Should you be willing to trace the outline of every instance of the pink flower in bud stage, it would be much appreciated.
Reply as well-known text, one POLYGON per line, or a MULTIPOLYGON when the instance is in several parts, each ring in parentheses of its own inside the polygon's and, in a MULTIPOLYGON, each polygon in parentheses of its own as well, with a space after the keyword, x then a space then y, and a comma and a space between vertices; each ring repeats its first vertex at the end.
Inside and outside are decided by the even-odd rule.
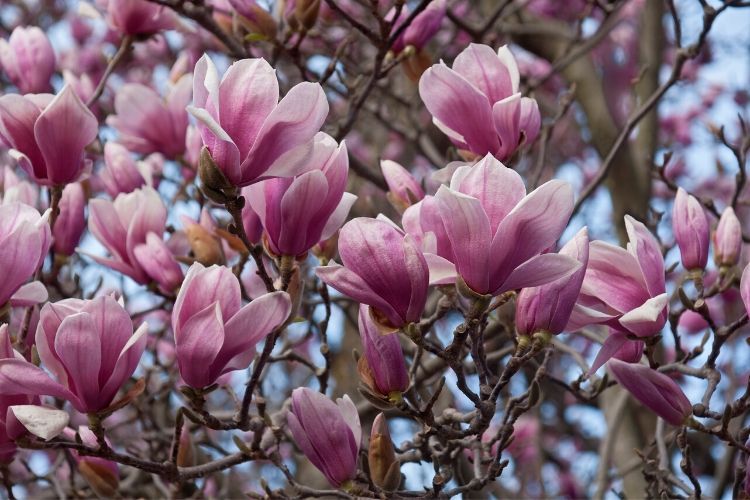
POLYGON ((46 35, 40 28, 35 26, 27 27, 15 27, 8 41, 0 39, 0 66, 8 78, 18 89, 21 94, 39 93, 48 92, 51 88, 49 81, 55 71, 56 62, 54 50, 46 35))
POLYGON ((630 392, 633 397, 668 423, 677 426, 684 425, 692 413, 692 405, 679 386, 672 378, 647 366, 636 363, 629 363, 612 358, 607 365, 618 382, 630 392))
POLYGON ((519 91, 519 74, 516 62, 507 46, 502 46, 496 54, 488 45, 471 44, 456 57, 452 69, 443 63, 434 65, 423 74, 419 82, 419 93, 438 128, 445 133, 457 147, 479 156, 491 154, 502 160, 510 159, 518 148, 535 140, 542 124, 537 102, 532 98, 522 97, 519 91))
POLYGON ((56 252, 63 255, 72 255, 76 248, 86 227, 86 221, 84 211, 86 203, 86 198, 81 184, 77 183, 72 183, 65 186, 62 195, 59 206, 60 213, 57 219, 53 230, 54 246, 56 252))
MULTIPOLYGON (((434 0, 420 13, 419 13, 403 31, 393 44, 391 50, 397 54, 404 50, 406 47, 411 46, 418 50, 422 49, 435 35, 439 30, 446 13, 446 0, 434 0)), ((399 17, 391 31, 393 33, 404 23, 411 13, 405 8, 403 8, 399 17)), ((389 11, 385 18, 387 20, 391 20, 395 14, 395 7, 389 11)))
POLYGON ((457 275, 477 294, 498 295, 508 290, 541 285, 568 276, 580 268, 580 263, 571 257, 554 253, 542 254, 559 238, 567 223, 573 208, 573 194, 571 186, 566 182, 553 179, 527 195, 521 176, 488 154, 474 166, 460 166, 453 174, 449 188, 441 185, 435 198, 446 233, 451 245, 451 257, 447 259, 432 255, 427 255, 431 273, 430 284, 449 284, 455 282, 457 275))
POLYGON ((740 222, 735 213, 732 207, 727 207, 722 213, 717 227, 713 237, 714 253, 716 263, 720 266, 732 266, 738 263, 742 247, 742 230, 740 222))
POLYGON ((36 332, 36 345, 43 366, 55 376, 55 381, 41 368, 21 359, 0 359, 0 394, 47 395, 70 401, 74 408, 83 413, 98 412, 108 407, 124 383, 130 378, 138 364, 146 344, 148 327, 144 322, 134 333, 132 321, 123 307, 112 296, 102 296, 92 300, 66 299, 56 303, 48 303, 42 309, 36 332))
POLYGON ((118 90, 114 104, 116 114, 107 117, 107 124, 118 130, 120 135, 118 141, 129 150, 136 153, 147 154, 158 152, 173 160, 185 153, 186 143, 186 135, 189 121, 186 108, 191 98, 191 75, 185 75, 176 83, 170 87, 164 100, 151 88, 138 83, 127 83, 118 90))
POLYGON ((381 329, 373 320, 370 313, 369 306, 360 305, 358 317, 359 332, 363 348, 363 354, 375 385, 374 389, 384 396, 388 396, 395 392, 402 393, 409 387, 409 376, 400 342, 396 333, 384 334, 381 329))
POLYGON ((355 218, 344 225, 339 234, 339 252, 344 266, 335 264, 315 268, 318 277, 332 287, 358 301, 372 307, 377 318, 392 327, 399 328, 408 323, 419 321, 425 306, 429 282, 429 271, 425 258, 412 237, 402 233, 390 222, 367 218, 355 218))
POLYGON ((99 173, 99 177, 109 195, 114 198, 121 193, 129 193, 145 185, 146 181, 139 170, 135 160, 125 146, 114 142, 106 142, 104 149, 104 154, 105 166, 99 173))
POLYGON ((340 228, 357 196, 345 192, 348 172, 348 156, 345 144, 338 145, 333 138, 321 132, 316 135, 312 151, 307 161, 310 169, 295 177, 269 179, 245 188, 248 195, 246 200, 257 214, 265 230, 265 241, 271 252, 277 255, 301 256, 320 241, 328 239, 340 228))
POLYGON ((197 119, 203 141, 216 165, 233 185, 243 187, 264 179, 276 177, 290 177, 304 172, 312 147, 312 142, 328 113, 328 103, 320 84, 305 82, 296 85, 279 102, 279 88, 274 69, 263 59, 243 59, 232 64, 221 79, 212 60, 205 54, 196 65, 193 83, 194 105, 187 108, 197 119))
POLYGON ((687 270, 704 269, 708 261, 710 232, 709 222, 701 203, 694 197, 690 195, 683 189, 679 188, 676 195, 672 213, 672 224, 675 238, 679 247, 682 263, 687 270))
POLYGON ((426 197, 424 191, 419 183, 408 170, 396 162, 391 160, 382 160, 380 166, 389 189, 388 196, 389 200, 398 210, 402 211, 426 197))
POLYGON ((11 147, 10 154, 19 164, 37 183, 47 185, 63 185, 77 180, 83 173, 91 168, 91 162, 84 159, 84 148, 96 139, 98 132, 98 123, 96 118, 81 101, 70 86, 66 85, 56 96, 45 94, 32 94, 24 96, 9 94, 0 97, 0 139, 11 147))
POLYGON ((174 332, 178 365, 183 380, 192 387, 199 388, 211 385, 222 375, 233 371, 247 368, 254 356, 256 344, 287 320, 291 310, 291 300, 286 292, 271 292, 256 298, 245 306, 241 306, 241 294, 239 281, 228 267, 214 265, 207 268, 195 262, 190 268, 181 287, 172 312, 172 324, 174 332))
POLYGON ((107 21, 110 27, 121 34, 133 36, 151 35, 160 31, 171 28, 174 23, 173 15, 168 8, 145 0, 105 0, 107 11, 107 21))
MULTIPOLYGON (((6 204, 0 205, 0 267, 3 271, 3 276, 0 282, 0 306, 4 305, 9 301, 13 304, 18 300, 23 300, 23 297, 40 286, 46 296, 46 289, 42 286, 34 283, 25 284, 43 264, 52 241, 48 220, 50 212, 49 210, 42 215, 35 209, 27 205, 17 202, 13 202, 6 204)), ((15 305, 24 305, 17 302, 15 305)))
POLYGON ((516 300, 516 313, 515 318, 517 331, 521 335, 531 335, 536 332, 542 331, 556 335, 564 331, 572 312, 579 294, 586 270, 589 252, 589 244, 587 228, 583 228, 560 250, 560 254, 572 257, 581 263, 581 267, 570 276, 536 287, 525 288, 520 291, 516 300))
POLYGON ((296 443, 306 456, 325 476, 331 485, 338 487, 356 476, 358 456, 361 440, 362 431, 356 407, 347 395, 334 402, 324 395, 305 387, 298 387, 292 393, 292 401, 291 410, 287 415, 288 426, 296 443))

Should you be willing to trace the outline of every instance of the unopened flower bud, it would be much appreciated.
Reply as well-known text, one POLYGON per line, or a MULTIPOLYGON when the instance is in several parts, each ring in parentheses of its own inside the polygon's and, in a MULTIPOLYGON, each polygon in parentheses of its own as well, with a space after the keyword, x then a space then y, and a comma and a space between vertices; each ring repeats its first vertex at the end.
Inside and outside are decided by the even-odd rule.
POLYGON ((294 3, 294 10, 287 15, 287 21, 290 27, 295 31, 306 31, 312 28, 316 24, 320 6, 320 0, 296 0, 294 3))
POLYGON ((696 198, 689 195, 684 189, 679 188, 676 197, 672 214, 672 224, 675 237, 680 250, 681 259, 684 267, 688 270, 704 269, 707 262, 709 250, 709 223, 702 206, 696 198))
POLYGON ((185 232, 187 236, 189 244, 196 261, 207 266, 215 264, 224 264, 225 258, 220 240, 217 238, 202 225, 191 221, 185 221, 185 232))
POLYGON ((224 174, 218 167, 214 161, 207 147, 202 147, 198 170, 202 185, 202 190, 205 196, 217 203, 222 205, 236 198, 237 194, 237 188, 231 184, 224 174))
POLYGON ((731 206, 725 209, 721 216, 716 230, 713 236, 714 252, 716 264, 722 267, 730 267, 737 264, 740 254, 742 243, 742 231, 740 222, 731 206))
POLYGON ((379 413, 373 422, 368 453, 368 459, 370 470, 370 475, 375 485, 387 491, 392 491, 398 488, 401 481, 400 464, 395 455, 395 451, 389 431, 387 421, 383 413, 379 413))

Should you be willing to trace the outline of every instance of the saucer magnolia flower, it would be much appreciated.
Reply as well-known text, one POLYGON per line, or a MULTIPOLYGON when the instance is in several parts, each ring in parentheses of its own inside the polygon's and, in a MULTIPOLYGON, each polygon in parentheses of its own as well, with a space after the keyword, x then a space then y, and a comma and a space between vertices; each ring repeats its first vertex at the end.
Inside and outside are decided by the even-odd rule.
POLYGON ((387 194, 388 199, 397 210, 403 211, 411 205, 420 201, 425 197, 425 193, 418 181, 402 166, 396 162, 391 160, 383 160, 380 165, 389 190, 387 194))
POLYGON ((305 387, 298 387, 292 392, 291 409, 287 416, 288 426, 297 445, 309 460, 321 471, 332 486, 339 487, 356 476, 358 455, 360 447, 362 431, 356 406, 346 394, 335 403, 323 394, 305 387))
MULTIPOLYGON (((446 13, 446 0, 434 0, 420 13, 419 13, 401 33, 391 47, 392 51, 397 54, 404 50, 406 47, 411 46, 418 50, 422 49, 434 36, 439 30, 446 13)), ((402 9, 398 20, 394 25, 391 31, 395 32, 408 18, 410 14, 406 8, 402 9)), ((386 20, 391 20, 395 14, 395 7, 393 7, 386 16, 386 20)))
MULTIPOLYGON (((150 265, 143 266, 138 256, 136 252, 137 247, 142 245, 157 246, 147 240, 150 232, 160 239, 164 233, 167 216, 167 211, 158 193, 150 188, 143 188, 127 194, 121 194, 113 201, 101 199, 92 199, 89 204, 89 230, 110 253, 112 258, 106 258, 89 255, 95 261, 130 277, 139 284, 146 284, 158 278, 160 274, 152 274, 150 265)), ((175 260, 170 266, 179 270, 179 266, 175 260)), ((154 262, 154 267, 159 266, 154 262)))
POLYGON ((435 197, 446 234, 451 244, 452 255, 449 262, 436 256, 430 256, 431 283, 454 283, 457 273, 474 293, 485 295, 498 295, 509 290, 541 285, 568 276, 581 267, 580 263, 571 257, 555 253, 541 254, 556 242, 566 225, 573 209, 573 194, 571 186, 566 182, 558 180, 549 181, 528 195, 520 175, 488 154, 475 166, 460 166, 453 174, 449 188, 442 185, 435 197))
POLYGON ((340 228, 357 196, 345 192, 348 170, 348 155, 344 143, 339 146, 333 138, 321 132, 316 135, 312 151, 307 160, 310 170, 293 178, 275 178, 251 185, 247 189, 249 203, 258 216, 265 230, 265 241, 271 252, 278 255, 301 256, 320 241, 330 237, 340 228))
POLYGON ((33 284, 24 285, 42 265, 52 242, 48 220, 50 212, 48 209, 41 217, 37 210, 27 205, 17 202, 12 202, 7 204, 0 205, 0 268, 3 274, 0 284, 0 307, 6 304, 9 300, 13 303, 15 299, 13 294, 23 295, 33 284))
POLYGON ((708 259, 710 232, 709 222, 701 204, 696 198, 689 195, 684 189, 678 188, 672 212, 672 226, 679 249, 683 266, 688 270, 700 270, 705 268, 708 259))
POLYGON ((56 252, 63 255, 73 255, 86 226, 86 221, 84 211, 86 203, 86 198, 81 184, 77 183, 72 183, 65 186, 62 195, 59 206, 60 213, 55 223, 53 231, 54 241, 54 247, 56 252))
POLYGON ((419 202, 407 208, 404 212, 401 220, 405 233, 412 235, 426 254, 435 254, 447 260, 453 260, 451 243, 440 215, 439 203, 434 196, 427 195, 419 202))
POLYGON ((394 393, 403 393, 409 387, 409 377, 402 349, 396 333, 384 334, 371 317, 369 307, 365 305, 360 305, 358 319, 359 332, 363 348, 363 356, 359 361, 358 371, 363 378, 363 382, 369 386, 374 391, 386 397, 390 396, 394 393))
POLYGON ((154 34, 162 30, 171 28, 173 24, 173 19, 169 9, 146 0, 105 0, 107 11, 107 22, 112 29, 125 35, 136 36, 142 36, 154 34))
POLYGON ((202 388, 213 384, 222 374, 246 368, 255 356, 255 345, 287 320, 291 310, 291 300, 286 292, 272 292, 256 298, 245 306, 241 306, 241 293, 239 281, 228 267, 214 265, 207 268, 195 262, 189 269, 176 300, 172 313, 172 318, 178 366, 182 377, 186 384, 195 388, 202 388))
POLYGON ((118 141, 132 152, 146 154, 157 152, 164 154, 168 159, 176 159, 186 151, 186 135, 189 121, 186 108, 191 98, 191 75, 185 75, 168 90, 166 97, 162 99, 156 91, 149 87, 138 83, 129 83, 122 86, 117 92, 114 103, 115 113, 107 118, 107 124, 118 130, 120 136, 118 141))
POLYGON ((305 168, 311 151, 313 138, 319 130, 328 113, 328 104, 320 84, 305 82, 296 85, 279 102, 279 88, 274 69, 263 59, 244 59, 233 63, 221 79, 212 60, 205 54, 196 65, 193 86, 194 106, 187 108, 197 119, 200 133, 213 161, 232 185, 242 187, 266 178, 295 176, 311 168, 305 168))
POLYGON ((609 361, 608 366, 617 381, 630 392, 633 397, 668 423, 675 426, 684 425, 686 421, 692 414, 692 405, 679 386, 672 378, 649 367, 638 363, 628 363, 615 359, 609 361))
POLYGON ((16 94, 8 94, 0 97, 0 139, 12 148, 9 153, 19 164, 37 183, 47 185, 63 185, 77 180, 85 170, 89 170, 92 162, 84 159, 84 148, 96 139, 98 132, 98 123, 96 118, 81 101, 70 86, 66 85, 56 97, 46 94, 21 96, 16 94))
POLYGON ((113 142, 107 142, 104 148, 104 167, 99 173, 99 177, 109 195, 114 198, 121 193, 129 193, 145 185, 146 183, 143 175, 139 170, 136 161, 130 154, 127 148, 120 144, 113 142))
POLYGON ((355 218, 344 225, 339 234, 339 252, 344 266, 336 264, 316 268, 316 273, 320 279, 337 290, 364 304, 371 306, 375 317, 392 327, 399 328, 409 323, 419 321, 425 306, 429 282, 429 272, 425 258, 412 237, 403 234, 389 222, 367 218, 355 218))
POLYGON ((54 303, 48 303, 42 308, 36 332, 35 343, 43 366, 56 377, 55 381, 42 369, 27 361, 18 359, 0 361, 0 394, 10 394, 47 395, 70 401, 75 409, 83 413, 92 413, 106 409, 110 404, 123 384, 130 378, 138 364, 146 344, 148 326, 144 323, 134 333, 132 321, 123 307, 112 296, 102 296, 92 300, 67 299, 54 303))
POLYGON ((517 331, 521 335, 531 335, 540 331, 555 335, 564 331, 572 312, 579 294, 585 273, 589 255, 589 244, 587 228, 583 228, 559 251, 560 255, 565 255, 575 259, 581 263, 581 267, 571 275, 540 286, 521 289, 516 300, 516 313, 515 318, 517 331))
POLYGON ((742 247, 742 231, 740 222, 735 213, 732 207, 727 207, 722 213, 717 227, 713 237, 714 255, 717 265, 727 267, 733 266, 738 263, 742 247))
POLYGON ((444 62, 434 65, 423 74, 419 82, 419 93, 438 128, 446 134, 457 147, 479 156, 489 153, 502 160, 509 159, 520 146, 534 141, 539 132, 541 121, 537 103, 533 98, 521 97, 519 90, 519 74, 515 59, 507 47, 503 45, 496 54, 488 45, 471 44, 456 57, 451 70, 444 62))
POLYGON ((38 93, 48 92, 51 88, 49 81, 55 71, 56 60, 52 45, 42 30, 37 26, 25 27, 20 26, 15 28, 7 41, 0 38, 0 66, 7 77, 18 89, 21 94, 38 93))

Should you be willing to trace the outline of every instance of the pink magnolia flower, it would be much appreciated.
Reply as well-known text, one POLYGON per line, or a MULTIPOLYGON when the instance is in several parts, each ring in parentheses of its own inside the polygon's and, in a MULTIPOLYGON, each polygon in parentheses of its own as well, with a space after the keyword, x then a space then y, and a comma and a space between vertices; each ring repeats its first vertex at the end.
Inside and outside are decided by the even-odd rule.
POLYGON ((173 293, 180 285, 183 279, 183 272, 180 266, 171 250, 162 238, 162 237, 153 232, 147 233, 145 243, 136 245, 133 249, 134 254, 137 262, 145 272, 159 287, 164 293, 169 294, 173 293))
POLYGON ((576 302, 583 282, 589 255, 589 244, 587 228, 583 227, 558 253, 574 258, 581 263, 581 267, 568 277, 559 279, 541 286, 522 289, 516 300, 516 313, 515 318, 517 331, 521 335, 531 335, 536 332, 543 331, 556 335, 564 331, 576 302))
POLYGON ((0 393, 7 394, 47 395, 70 401, 74 408, 83 413, 98 412, 108 407, 121 387, 131 376, 138 364, 146 344, 148 326, 144 322, 134 333, 131 319, 123 307, 111 296, 102 296, 92 300, 66 299, 56 303, 48 303, 42 308, 35 339, 42 365, 56 377, 55 381, 41 368, 22 359, 10 359, 0 360, 0 393))
POLYGON ((292 393, 291 411, 287 415, 287 422, 292 435, 297 445, 305 455, 325 476, 331 485, 338 487, 356 476, 358 456, 361 442, 362 431, 356 407, 347 395, 334 402, 324 395, 305 387, 298 387, 292 393))
POLYGON ((0 305, 6 304, 9 300, 14 303, 14 294, 18 294, 20 299, 29 289, 34 284, 24 285, 43 264, 52 241, 48 220, 49 216, 49 210, 41 216, 37 210, 27 205, 17 202, 12 202, 7 204, 0 205, 0 267, 3 271, 3 276, 0 282, 0 305))
POLYGON ((422 200, 406 209, 402 216, 402 225, 406 233, 411 235, 420 246, 425 254, 435 254, 447 260, 453 260, 451 243, 440 215, 439 203, 434 196, 427 195, 422 200))
POLYGON ((396 162, 391 160, 382 160, 380 166, 389 189, 388 196, 389 201, 401 212, 413 204, 418 202, 425 197, 424 191, 419 183, 408 170, 396 162))
POLYGON ((49 81, 55 71, 56 61, 53 47, 42 30, 37 26, 25 27, 18 26, 14 29, 8 41, 0 39, 0 65, 10 81, 16 86, 21 94, 38 93, 48 92, 51 88, 49 81))
POLYGON ((710 228, 708 219, 700 202, 694 197, 690 195, 683 189, 679 188, 676 195, 672 215, 672 225, 676 240, 679 247, 683 266, 688 270, 704 269, 707 263, 709 251, 710 228))
POLYGON ((208 55, 204 55, 196 65, 193 83, 194 105, 187 109, 197 118, 203 142, 218 167, 232 184, 239 187, 246 186, 265 178, 294 176, 303 172, 312 147, 312 141, 327 115, 329 106, 320 84, 305 82, 295 85, 281 101, 274 69, 263 59, 246 59, 234 62, 220 80, 216 67, 208 55))
POLYGON ((3 170, 2 195, 0 198, 2 204, 8 204, 14 202, 19 202, 33 207, 37 205, 39 197, 39 187, 33 183, 20 179, 12 167, 6 166, 3 170))
MULTIPOLYGON (((151 232, 160 241, 164 232, 167 216, 166 208, 157 192, 150 188, 142 188, 131 193, 118 195, 114 202, 102 199, 92 199, 89 204, 89 230, 110 253, 112 258, 106 258, 89 255, 95 261, 130 277, 139 284, 147 284, 152 280, 159 281, 163 272, 173 274, 180 273, 179 265, 173 257, 171 262, 162 255, 156 260, 144 259, 144 255, 156 255, 159 244, 147 238, 151 232), (148 246, 139 260, 136 248, 140 246, 148 246), (158 269, 163 266, 168 266, 172 269, 158 269)), ((173 288, 174 282, 159 282, 167 288, 173 288)))
POLYGON ((107 117, 107 123, 119 131, 119 142, 132 152, 147 154, 158 152, 171 159, 176 159, 185 152, 187 127, 189 122, 186 108, 191 98, 191 75, 185 75, 175 84, 170 87, 164 99, 159 96, 156 91, 149 87, 138 83, 129 83, 122 86, 116 94, 114 105, 116 114, 107 117))
POLYGON ((371 306, 378 319, 392 327, 399 328, 408 323, 419 321, 425 306, 429 282, 429 273, 426 260, 411 236, 403 234, 389 222, 367 218, 355 218, 344 225, 339 234, 339 252, 344 266, 336 264, 316 268, 316 273, 320 279, 339 291, 364 304, 371 306))
POLYGON ((534 142, 539 132, 541 120, 536 100, 522 96, 519 91, 519 74, 516 62, 507 46, 502 46, 496 54, 488 45, 471 44, 456 57, 452 69, 443 63, 434 65, 423 74, 419 82, 419 93, 438 128, 446 134, 457 147, 479 156, 491 154, 502 160, 509 159, 521 145, 534 142))
POLYGON ((520 175, 488 154, 475 166, 460 166, 453 174, 449 188, 441 185, 435 198, 446 234, 451 244, 451 256, 448 260, 429 254, 431 283, 449 284, 454 282, 458 274, 470 289, 479 294, 497 295, 509 290, 541 285, 568 276, 580 268, 580 263, 569 256, 543 252, 554 244, 564 230, 573 208, 573 195, 571 186, 566 182, 558 180, 549 181, 528 195, 520 175))
MULTIPOLYGON (((404 50, 407 46, 411 46, 418 50, 422 49, 435 35, 439 30, 446 13, 446 4, 445 0, 434 0, 419 14, 415 17, 409 25, 402 32, 391 47, 392 51, 397 54, 404 50)), ((406 21, 410 14, 405 7, 401 12, 399 19, 395 22, 391 31, 394 32, 406 21)), ((392 20, 395 13, 395 7, 393 7, 386 16, 386 20, 392 20)))
POLYGON ((63 185, 77 180, 85 170, 90 170, 91 162, 84 159, 84 148, 96 139, 98 131, 98 123, 95 117, 81 101, 70 86, 66 85, 56 97, 46 94, 21 96, 16 94, 10 94, 0 97, 0 139, 11 147, 10 154, 29 175, 38 183, 48 185, 63 185))
POLYGON ((134 159, 123 145, 113 142, 106 142, 104 149, 104 154, 105 166, 99 173, 99 177, 109 195, 114 198, 121 193, 129 193, 145 185, 145 180, 134 159))
POLYGON ((717 227, 713 237, 714 253, 716 263, 720 266, 730 267, 736 264, 739 259, 742 247, 742 230, 740 222, 735 213, 732 207, 727 207, 722 213, 717 227))
POLYGON ((383 334, 380 327, 372 320, 368 305, 360 305, 358 319, 359 332, 363 348, 363 360, 366 360, 367 370, 372 377, 374 385, 373 389, 384 396, 405 392, 409 385, 409 377, 401 345, 398 339, 398 333, 383 334))
POLYGON ((257 214, 265 230, 265 241, 272 253, 279 255, 301 256, 320 241, 328 239, 340 228, 357 196, 345 192, 348 170, 348 159, 346 147, 343 143, 339 146, 333 138, 321 132, 316 136, 312 152, 307 160, 310 170, 295 177, 269 179, 252 185, 247 188, 249 204, 257 214))
POLYGON ((56 252, 63 255, 73 255, 86 226, 86 221, 84 211, 86 203, 86 198, 82 186, 78 183, 72 183, 65 186, 59 206, 60 213, 57 219, 53 230, 54 242, 54 247, 56 252))
POLYGON ((188 271, 173 308, 172 317, 178 365, 183 380, 192 387, 199 388, 211 385, 222 375, 233 371, 247 368, 255 354, 255 345, 287 320, 291 310, 291 300, 286 292, 272 292, 256 298, 245 306, 241 306, 241 294, 239 281, 228 267, 214 265, 207 268, 195 262, 188 271))
POLYGON ((692 414, 692 405, 679 386, 673 379, 666 375, 656 371, 647 366, 636 363, 629 363, 614 359, 609 361, 608 366, 619 383, 624 387, 641 403, 667 422, 676 426, 684 425, 686 421, 692 414))
POLYGON ((163 6, 144 0, 105 0, 107 11, 107 21, 110 27, 124 35, 150 35, 172 27, 174 22, 171 12, 163 6))

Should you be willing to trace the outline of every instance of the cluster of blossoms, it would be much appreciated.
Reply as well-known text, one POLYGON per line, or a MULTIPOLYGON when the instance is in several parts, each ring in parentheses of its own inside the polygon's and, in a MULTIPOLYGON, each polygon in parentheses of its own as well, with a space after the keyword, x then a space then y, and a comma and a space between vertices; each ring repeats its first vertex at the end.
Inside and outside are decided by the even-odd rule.
MULTIPOLYGON (((561 179, 525 181, 516 161, 542 133, 540 103, 522 90, 520 65, 508 47, 469 43, 448 64, 433 64, 426 44, 438 34, 450 6, 438 0, 414 12, 400 4, 382 18, 395 34, 381 62, 402 64, 418 95, 456 160, 427 175, 417 176, 394 160, 380 161, 391 216, 366 217, 355 205, 368 197, 348 192, 352 142, 326 128, 331 97, 320 83, 306 81, 292 85, 264 58, 240 58, 227 66, 200 45, 175 64, 162 92, 134 77, 114 90, 105 86, 114 65, 101 72, 96 88, 85 73, 56 82, 57 59, 47 36, 37 28, 17 28, 0 45, 2 73, 18 92, 0 95, 0 144, 7 152, 0 206, 0 422, 0 465, 7 468, 22 447, 42 448, 50 442, 70 450, 72 461, 99 497, 117 495, 121 464, 137 466, 175 483, 215 471, 194 464, 191 424, 213 431, 249 432, 249 443, 235 435, 239 453, 208 463, 218 470, 253 459, 268 460, 292 477, 280 456, 280 441, 291 440, 332 486, 350 494, 393 492, 402 485, 401 462, 409 457, 394 446, 387 417, 398 411, 430 429, 412 449, 427 448, 430 435, 445 432, 450 438, 478 437, 472 460, 476 471, 488 464, 497 478, 503 449, 522 457, 523 449, 505 431, 523 423, 510 411, 495 437, 487 438, 500 393, 523 364, 553 347, 559 334, 586 331, 602 344, 576 383, 589 382, 601 393, 608 383, 595 375, 601 367, 644 406, 670 425, 705 430, 677 380, 656 364, 653 352, 677 302, 715 329, 707 310, 725 305, 720 295, 738 284, 744 307, 750 311, 750 265, 741 273, 743 233, 732 203, 721 211, 677 186, 670 226, 686 275, 672 296, 664 246, 652 221, 625 215, 626 248, 594 238, 576 218, 575 186, 561 179), (181 398, 166 461, 132 459, 110 443, 106 427, 123 408, 136 406, 145 390, 154 399, 181 398), (327 330, 332 308, 329 286, 355 313, 362 349, 354 358, 363 402, 383 412, 372 418, 369 441, 363 443, 364 418, 352 395, 329 399, 327 330), (417 386, 423 352, 454 372, 458 389, 475 409, 457 419, 448 410, 437 420, 432 410, 445 382, 427 399, 417 386), (292 361, 312 370, 320 391, 290 375, 294 388, 277 415, 270 415, 258 388, 272 361, 292 361), (80 262, 93 262, 150 297, 152 308, 136 315, 124 287, 89 286, 76 277, 71 292, 59 278, 61 268, 74 275, 80 262), (483 335, 490 320, 511 325, 513 345, 504 371, 486 360, 483 335), (325 371, 294 351, 314 334, 321 336, 325 371), (220 387, 237 401, 235 416, 215 416, 209 409, 220 387), (430 331, 452 311, 462 318, 451 341, 444 342, 430 331), (231 374, 247 370, 244 398, 235 398, 231 374), (480 390, 473 393, 466 382, 464 357, 470 356, 480 390), (309 290, 318 291, 327 317, 319 321, 309 290), (293 340, 297 322, 310 325, 304 340, 293 340), (176 170, 180 179, 172 202, 166 196, 176 170), (154 365, 167 375, 157 384, 154 365), (177 217, 177 199, 189 207, 177 217)), ((110 30, 123 52, 180 23, 170 10, 145 0, 100 1, 110 30)), ((211 24, 275 41, 277 25, 271 14, 252 1, 213 0, 211 24)), ((286 2, 282 15, 289 35, 301 44, 324 12, 321 1, 286 2)), ((536 1, 533 11, 543 16, 557 7, 536 1)))

